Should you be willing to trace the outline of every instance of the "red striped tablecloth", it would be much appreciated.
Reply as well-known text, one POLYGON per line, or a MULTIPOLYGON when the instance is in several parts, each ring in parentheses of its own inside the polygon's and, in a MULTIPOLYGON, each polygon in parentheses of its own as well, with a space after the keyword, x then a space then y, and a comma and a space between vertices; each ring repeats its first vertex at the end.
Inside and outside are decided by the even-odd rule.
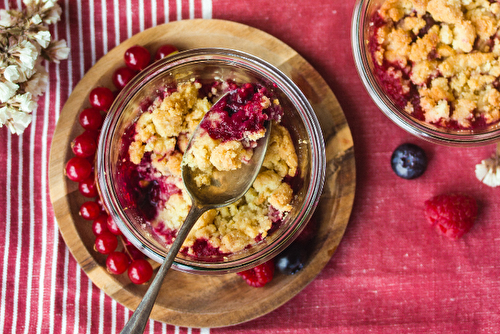
MULTIPOLYGON (((92 65, 112 48, 135 33, 156 25, 175 20, 198 18, 232 20, 266 31, 288 44, 302 55, 321 73, 336 95, 346 115, 354 137, 357 169, 357 187, 353 213, 345 236, 337 252, 323 271, 307 288, 285 305, 263 317, 234 327, 211 329, 182 328, 150 321, 145 333, 359 333, 426 332, 441 333, 500 332, 500 314, 498 304, 500 297, 500 228, 499 189, 490 188, 475 180, 474 165, 494 152, 494 146, 478 148, 447 148, 422 142, 396 127, 375 106, 366 93, 356 73, 350 49, 349 30, 354 1, 291 0, 279 3, 260 0, 61 0, 62 20, 52 27, 54 39, 65 39, 71 49, 69 59, 58 64, 45 64, 50 77, 47 93, 41 98, 32 123, 22 136, 11 135, 5 127, 0 129, 0 333, 118 333, 131 313, 95 287, 73 259, 59 233, 50 202, 48 184, 48 163, 51 140, 61 108, 74 87, 92 65), (480 208, 477 224, 463 239, 454 242, 439 236, 426 225, 422 213, 423 200, 446 191, 465 191, 477 198, 480 208), (388 162, 392 150, 406 140, 421 145, 430 157, 429 168, 422 178, 409 182, 395 177, 388 162)), ((20 1, 0 3, 1 8, 20 6, 20 1)))

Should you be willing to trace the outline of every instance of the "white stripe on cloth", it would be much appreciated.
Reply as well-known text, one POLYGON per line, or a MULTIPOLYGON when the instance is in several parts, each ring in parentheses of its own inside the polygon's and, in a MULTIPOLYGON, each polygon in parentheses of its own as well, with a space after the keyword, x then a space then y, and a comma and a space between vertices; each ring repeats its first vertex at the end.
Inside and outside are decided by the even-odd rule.
MULTIPOLYGON (((6 221, 5 226, 5 234, 4 232, 5 239, 4 244, 5 250, 10 249, 11 216, 11 196, 12 158, 12 136, 9 131, 7 134, 7 145, 6 150, 7 154, 6 169, 6 208, 5 217, 6 221)), ((1 302, 0 303, 0 330, 3 330, 4 326, 6 306, 7 278, 8 276, 8 265, 9 261, 8 258, 9 252, 4 250, 2 276, 1 302)))
POLYGON ((205 19, 212 19, 212 0, 201 0, 202 12, 202 18, 205 19))
POLYGON ((127 38, 130 38, 132 35, 132 11, 131 0, 127 0, 126 3, 126 9, 127 27, 127 38))
POLYGON ((94 65, 96 62, 96 52, 95 37, 94 39, 95 33, 95 21, 94 12, 95 14, 94 2, 95 1, 91 0, 89 2, 89 16, 90 20, 89 25, 90 29, 91 49, 91 65, 94 65))
MULTIPOLYGON (((17 209, 18 213, 18 222, 16 254, 14 277, 16 283, 20 281, 20 270, 22 247, 22 238, 23 216, 23 189, 22 185, 23 177, 23 163, 24 161, 22 152, 23 144, 23 137, 19 135, 18 140, 18 145, 19 159, 17 183, 18 205, 17 209)), ((12 325, 12 333, 15 334, 17 331, 18 311, 19 289, 20 284, 15 284, 14 288, 13 305, 13 311, 12 318, 14 319, 12 325)))
POLYGON ((194 19, 195 17, 195 7, 194 0, 189 0, 189 19, 194 19))
MULTIPOLYGON (((38 294, 39 292, 37 322, 37 333, 40 333, 42 328, 42 322, 44 318, 43 310, 45 309, 44 293, 45 281, 45 270, 47 262, 48 234, 47 202, 46 193, 46 170, 45 161, 42 160, 46 154, 46 146, 44 153, 44 148, 42 146, 42 156, 39 161, 42 161, 41 176, 41 188, 42 216, 42 243, 41 247, 42 251, 40 259, 40 268, 38 294)), ((47 128, 46 119, 49 113, 50 99, 50 80, 49 80, 46 88, 44 104, 44 124, 42 132, 44 134, 42 138, 46 139, 47 128)), ((46 64, 45 68, 48 73, 48 67, 46 64)))
POLYGON ((157 4, 156 0, 152 0, 151 3, 151 16, 152 20, 151 21, 152 27, 155 27, 157 24, 157 4))
POLYGON ((114 0, 113 4, 114 12, 114 19, 115 39, 115 46, 118 46, 120 43, 120 34, 119 15, 119 0, 114 0))
POLYGON ((182 0, 176 0, 177 14, 177 15, 176 19, 180 21, 181 19, 182 21, 182 0))
MULTIPOLYGON (((35 111, 32 115, 32 120, 30 132, 30 143, 29 166, 29 223, 29 243, 28 266, 27 264, 28 272, 27 278, 28 276, 26 291, 32 291, 33 264, 35 231, 35 211, 34 196, 35 192, 34 181, 35 178, 34 173, 35 168, 34 163, 35 140, 37 117, 36 118, 37 113, 35 111)), ((27 293, 26 296, 24 332, 27 334, 29 331, 31 316, 30 310, 31 306, 31 293, 27 293)))
MULTIPOLYGON (((46 195, 48 191, 47 178, 47 163, 48 165, 47 156, 48 128, 50 109, 50 103, 52 99, 46 100, 48 110, 44 115, 42 138, 42 155, 41 159, 42 165, 42 186, 41 190, 42 194, 42 215, 47 222, 48 226, 48 215, 47 208, 49 204, 46 195)), ((55 297, 57 277, 58 244, 59 238, 57 223, 54 217, 52 224, 53 239, 52 256, 52 260, 50 264, 52 270, 51 274, 50 295, 50 305, 49 320, 50 328, 49 326, 50 333, 54 333, 55 319, 55 297)), ((55 101, 59 98, 58 90, 60 81, 56 80, 56 94, 55 101)), ((50 67, 48 63, 46 63, 46 70, 49 74, 50 67)), ((50 90, 47 89, 46 96, 50 95, 50 90)), ((48 248, 48 243, 45 248, 48 248)))
POLYGON ((106 54, 108 51, 108 45, 107 26, 107 21, 106 0, 101 0, 101 11, 103 34, 102 33, 103 39, 103 54, 106 54))

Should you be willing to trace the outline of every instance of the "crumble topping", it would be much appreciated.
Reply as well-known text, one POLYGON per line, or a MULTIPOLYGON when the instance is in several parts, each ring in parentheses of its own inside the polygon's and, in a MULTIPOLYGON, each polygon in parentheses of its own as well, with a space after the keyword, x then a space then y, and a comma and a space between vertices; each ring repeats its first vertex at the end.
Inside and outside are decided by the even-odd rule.
POLYGON ((374 16, 371 23, 374 33, 370 41, 370 48, 375 65, 375 73, 389 94, 401 108, 420 119, 438 126, 456 129, 470 129, 483 128, 500 120, 499 90, 500 62, 500 36, 497 31, 500 26, 500 3, 483 0, 386 0, 374 16))
MULTIPOLYGON (((127 152, 131 163, 140 175, 138 184, 143 197, 153 204, 153 212, 147 219, 156 234, 167 244, 171 243, 187 215, 191 205, 191 200, 183 185, 181 175, 181 161, 189 139, 197 125, 212 106, 206 97, 200 97, 200 83, 183 83, 178 85, 177 91, 156 99, 150 107, 142 113, 134 125, 131 141, 127 152)), ((276 122, 273 125, 268 150, 264 159, 264 164, 253 185, 243 198, 226 207, 205 212, 195 225, 183 245, 183 252, 195 256, 195 249, 197 242, 202 241, 220 254, 225 254, 239 251, 265 237, 277 219, 283 219, 291 209, 294 195, 291 186, 285 182, 285 177, 295 177, 298 166, 298 159, 290 134, 286 128, 276 122)), ((192 163, 201 168, 227 170, 237 168, 242 163, 251 159, 252 150, 239 141, 215 139, 206 133, 197 140, 197 154, 192 157, 192 163)), ((263 109, 279 105, 279 101, 270 99, 266 97, 258 102, 263 109)), ((201 176, 197 182, 200 186, 208 181, 201 176)), ((248 132, 258 139, 263 133, 248 132)))

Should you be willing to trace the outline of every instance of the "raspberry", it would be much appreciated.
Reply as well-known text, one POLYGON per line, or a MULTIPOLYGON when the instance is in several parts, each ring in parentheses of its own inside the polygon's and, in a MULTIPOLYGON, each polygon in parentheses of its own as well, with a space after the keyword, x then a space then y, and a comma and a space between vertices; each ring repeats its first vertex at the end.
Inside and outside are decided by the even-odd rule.
POLYGON ((457 239, 470 230, 476 218, 478 210, 477 204, 474 198, 470 196, 461 194, 445 194, 433 197, 425 202, 425 215, 430 224, 435 227, 440 232, 452 239, 457 239))
POLYGON ((270 260, 251 269, 242 272, 236 273, 240 276, 245 280, 248 285, 255 287, 262 287, 266 284, 272 280, 274 273, 274 261, 270 260))

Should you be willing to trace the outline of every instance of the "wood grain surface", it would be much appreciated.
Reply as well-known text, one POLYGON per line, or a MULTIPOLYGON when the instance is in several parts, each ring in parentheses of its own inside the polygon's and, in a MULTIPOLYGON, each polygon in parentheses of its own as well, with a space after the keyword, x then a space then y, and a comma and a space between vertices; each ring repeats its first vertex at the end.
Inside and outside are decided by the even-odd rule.
POLYGON ((169 272, 151 315, 153 319, 174 325, 190 327, 218 327, 231 325, 247 321, 263 315, 275 309, 292 298, 317 276, 331 258, 341 240, 349 220, 355 193, 355 164, 352 137, 343 112, 335 96, 321 76, 303 58, 287 45, 267 33, 248 26, 228 21, 199 19, 174 22, 149 29, 132 37, 113 49, 93 66, 75 88, 61 112, 52 142, 49 166, 49 182, 51 201, 62 236, 74 257, 93 283, 116 301, 132 310, 137 307, 148 286, 131 284, 126 274, 117 276, 106 273, 105 257, 93 250, 94 240, 90 222, 83 220, 78 214, 79 207, 86 199, 79 194, 77 183, 71 181, 64 176, 64 165, 73 155, 70 148, 70 141, 83 131, 76 118, 82 109, 89 106, 88 97, 90 90, 97 86, 113 87, 111 77, 115 69, 124 65, 123 54, 128 47, 139 44, 153 51, 163 44, 173 44, 182 50, 203 47, 224 47, 243 51, 257 56, 275 65, 293 80, 308 98, 320 121, 326 145, 327 167, 325 188, 314 217, 320 227, 314 241, 314 250, 306 266, 296 275, 288 276, 277 274, 271 283, 262 288, 252 288, 235 274, 216 276, 205 276, 188 274, 173 270, 169 272))

